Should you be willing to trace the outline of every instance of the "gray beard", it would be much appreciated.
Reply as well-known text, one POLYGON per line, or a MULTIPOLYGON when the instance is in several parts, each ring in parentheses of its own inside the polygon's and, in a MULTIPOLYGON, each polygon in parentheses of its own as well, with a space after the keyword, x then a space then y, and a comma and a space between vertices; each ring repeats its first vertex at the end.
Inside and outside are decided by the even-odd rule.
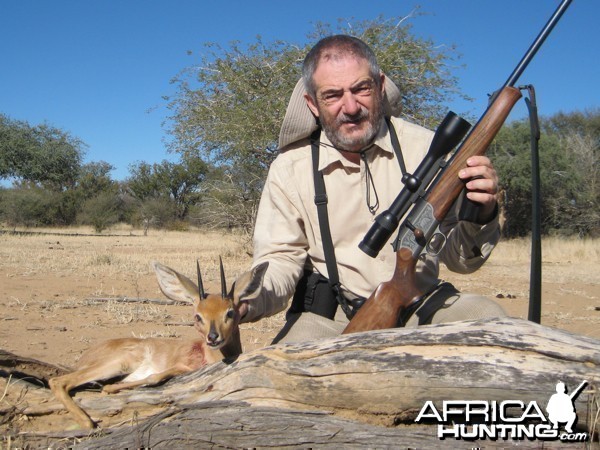
POLYGON ((348 116, 344 115, 335 119, 333 122, 322 122, 323 130, 333 146, 339 150, 347 151, 358 152, 370 145, 377 134, 383 117, 382 108, 377 108, 371 112, 367 127, 364 133, 361 137, 356 137, 346 136, 339 132, 339 128, 342 124, 359 121, 369 117, 369 111, 363 108, 357 116, 348 116))

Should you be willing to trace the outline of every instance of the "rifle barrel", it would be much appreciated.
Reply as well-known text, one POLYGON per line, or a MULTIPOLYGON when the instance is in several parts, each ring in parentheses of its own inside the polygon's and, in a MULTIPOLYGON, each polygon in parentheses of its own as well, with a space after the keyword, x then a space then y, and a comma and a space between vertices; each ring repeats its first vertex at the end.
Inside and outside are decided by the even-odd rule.
POLYGON ((565 11, 573 0, 563 0, 554 13, 548 21, 535 40, 514 70, 502 87, 510 86, 514 86, 521 75, 535 55, 565 11))
POLYGON ((577 397, 582 389, 583 388, 589 383, 587 382, 589 381, 585 380, 570 394, 571 401, 572 400, 577 397))

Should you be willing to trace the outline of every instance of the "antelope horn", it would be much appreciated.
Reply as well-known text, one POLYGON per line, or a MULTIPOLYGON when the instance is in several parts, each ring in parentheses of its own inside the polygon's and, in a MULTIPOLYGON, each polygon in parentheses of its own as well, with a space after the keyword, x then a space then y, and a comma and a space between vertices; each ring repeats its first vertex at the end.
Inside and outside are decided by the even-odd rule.
POLYGON ((220 264, 221 287, 222 293, 222 297, 225 298, 227 297, 227 289, 225 275, 221 256, 219 256, 220 264))
POLYGON ((199 260, 197 260, 197 268, 198 286, 199 290, 200 300, 202 300, 206 298, 206 296, 203 285, 200 269, 199 264, 199 260))

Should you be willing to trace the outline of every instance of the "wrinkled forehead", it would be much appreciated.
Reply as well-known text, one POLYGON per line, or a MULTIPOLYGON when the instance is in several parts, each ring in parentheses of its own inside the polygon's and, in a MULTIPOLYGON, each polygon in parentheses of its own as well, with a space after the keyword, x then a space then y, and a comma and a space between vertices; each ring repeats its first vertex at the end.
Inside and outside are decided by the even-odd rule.
POLYGON ((312 88, 315 92, 325 85, 342 83, 347 84, 352 84, 357 82, 366 77, 371 77, 378 84, 376 74, 373 74, 368 60, 360 55, 353 52, 344 52, 334 48, 329 51, 323 52, 316 65, 311 80, 312 88))
POLYGON ((365 60, 361 60, 353 58, 345 58, 341 59, 330 59, 317 66, 312 78, 312 87, 315 93, 327 90, 350 89, 357 84, 373 79, 368 64, 365 60))

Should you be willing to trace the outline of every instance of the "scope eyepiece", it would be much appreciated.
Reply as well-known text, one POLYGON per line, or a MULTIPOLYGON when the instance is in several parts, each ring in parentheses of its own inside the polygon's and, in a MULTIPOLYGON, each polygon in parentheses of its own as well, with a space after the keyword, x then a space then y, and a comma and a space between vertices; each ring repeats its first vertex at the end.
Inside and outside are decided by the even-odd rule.
POLYGON ((374 223, 359 245, 359 248, 368 255, 372 257, 376 257, 385 244, 389 239, 391 235, 397 227, 399 222, 398 218, 388 210, 377 216, 374 223))

